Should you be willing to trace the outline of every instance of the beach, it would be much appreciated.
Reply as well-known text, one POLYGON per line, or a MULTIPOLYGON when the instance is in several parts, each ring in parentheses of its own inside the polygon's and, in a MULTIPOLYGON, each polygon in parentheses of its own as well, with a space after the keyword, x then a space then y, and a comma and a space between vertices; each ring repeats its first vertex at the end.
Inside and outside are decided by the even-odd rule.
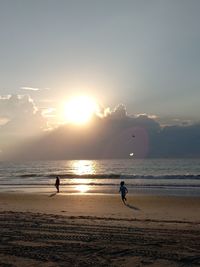
POLYGON ((200 266, 200 197, 194 197, 139 195, 128 195, 128 204, 124 206, 118 194, 79 194, 53 193, 48 194, 9 192, 0 194, 0 234, 1 238, 0 245, 0 266, 126 266, 200 266))

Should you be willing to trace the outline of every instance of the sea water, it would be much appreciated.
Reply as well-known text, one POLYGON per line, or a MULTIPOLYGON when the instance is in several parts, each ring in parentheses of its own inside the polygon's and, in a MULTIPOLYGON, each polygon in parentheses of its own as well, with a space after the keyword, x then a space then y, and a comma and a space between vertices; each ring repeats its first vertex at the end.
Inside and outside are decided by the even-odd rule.
POLYGON ((168 195, 200 196, 200 159, 132 159, 94 160, 70 160, 48 161, 32 161, 14 163, 12 162, 0 162, 0 186, 1 192, 6 191, 39 192, 51 192, 55 190, 54 185, 56 176, 60 176, 61 183, 60 190, 63 193, 118 193, 119 184, 123 179, 130 193, 137 194, 153 194, 157 195, 161 194, 168 195))

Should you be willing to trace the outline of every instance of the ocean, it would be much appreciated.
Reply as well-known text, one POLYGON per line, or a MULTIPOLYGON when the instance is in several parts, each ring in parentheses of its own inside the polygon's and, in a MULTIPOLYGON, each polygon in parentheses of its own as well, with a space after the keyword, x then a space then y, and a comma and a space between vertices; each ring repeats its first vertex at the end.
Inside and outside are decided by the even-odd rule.
POLYGON ((32 161, 14 163, 10 162, 0 162, 0 192, 27 192, 50 193, 55 191, 54 185, 56 176, 60 176, 61 183, 60 188, 61 193, 67 194, 94 193, 98 194, 111 193, 118 193, 120 181, 124 180, 130 194, 147 194, 181 196, 200 196, 200 159, 132 159, 94 160, 70 160, 48 161, 32 161))

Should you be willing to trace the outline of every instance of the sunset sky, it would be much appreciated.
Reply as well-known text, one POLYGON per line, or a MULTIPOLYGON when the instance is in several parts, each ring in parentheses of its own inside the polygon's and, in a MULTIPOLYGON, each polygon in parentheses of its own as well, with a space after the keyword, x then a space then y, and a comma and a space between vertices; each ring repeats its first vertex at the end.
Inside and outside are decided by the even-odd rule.
POLYGON ((170 0, 166 1, 158 0, 143 1, 125 0, 80 0, 68 1, 36 0, 32 1, 20 0, 1 0, 0 5, 0 136, 0 151, 4 150, 4 144, 24 135, 36 136, 40 132, 53 129, 64 122, 66 106, 71 98, 83 95, 93 99, 99 108, 98 112, 104 117, 106 113, 111 113, 117 110, 116 106, 121 106, 130 117, 145 114, 151 118, 157 120, 161 125, 188 124, 199 123, 200 75, 200 0, 170 0))

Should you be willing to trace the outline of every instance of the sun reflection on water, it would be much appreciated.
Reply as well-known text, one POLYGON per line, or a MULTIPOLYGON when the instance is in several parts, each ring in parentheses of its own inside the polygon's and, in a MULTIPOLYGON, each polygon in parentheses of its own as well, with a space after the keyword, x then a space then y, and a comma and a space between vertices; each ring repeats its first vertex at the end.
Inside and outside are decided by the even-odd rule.
POLYGON ((82 184, 80 185, 78 185, 74 188, 81 193, 86 193, 88 190, 89 192, 90 186, 86 184, 82 185, 84 184, 82 184))
MULTIPOLYGON (((86 160, 80 160, 73 163, 73 170, 74 174, 81 176, 86 175, 91 175, 95 174, 95 165, 94 161, 86 160)), ((82 183, 75 186, 75 190, 79 192, 80 193, 84 193, 88 192, 91 188, 92 187, 88 184, 91 182, 91 177, 90 179, 84 178, 75 178, 74 180, 73 178, 73 183, 82 183)))
POLYGON ((95 174, 95 168, 94 163, 93 161, 85 160, 80 160, 75 162, 74 161, 73 166, 74 172, 75 174, 80 175, 91 174, 89 175, 95 174))

